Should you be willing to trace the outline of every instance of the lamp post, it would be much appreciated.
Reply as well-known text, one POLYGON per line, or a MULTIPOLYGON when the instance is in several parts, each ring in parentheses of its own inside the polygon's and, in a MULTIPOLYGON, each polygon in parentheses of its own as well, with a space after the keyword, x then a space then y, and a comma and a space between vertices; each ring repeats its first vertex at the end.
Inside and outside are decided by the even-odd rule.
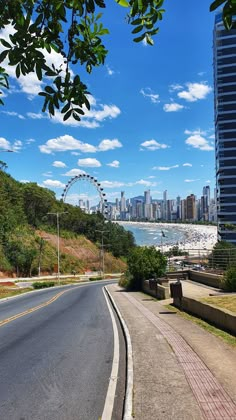
POLYGON ((49 212, 48 215, 55 215, 57 219, 57 273, 58 283, 60 286, 60 235, 59 237, 60 232, 59 219, 61 214, 66 214, 69 212, 49 212))
POLYGON ((105 266, 104 255, 104 242, 103 238, 104 232, 107 232, 104 230, 96 230, 96 232, 100 232, 102 236, 101 241, 101 258, 102 262, 101 260, 102 264, 101 265, 103 276, 104 277, 105 266))

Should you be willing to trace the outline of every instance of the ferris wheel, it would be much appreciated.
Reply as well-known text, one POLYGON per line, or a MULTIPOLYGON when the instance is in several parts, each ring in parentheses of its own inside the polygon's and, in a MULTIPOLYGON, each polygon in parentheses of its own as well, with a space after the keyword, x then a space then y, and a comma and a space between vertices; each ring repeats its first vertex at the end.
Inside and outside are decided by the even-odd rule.
POLYGON ((108 207, 107 203, 106 194, 101 186, 101 183, 94 177, 88 174, 78 174, 70 179, 66 185, 61 196, 61 200, 68 203, 72 204, 77 205, 85 212, 89 214, 96 213, 102 213, 106 218, 108 214, 108 207))

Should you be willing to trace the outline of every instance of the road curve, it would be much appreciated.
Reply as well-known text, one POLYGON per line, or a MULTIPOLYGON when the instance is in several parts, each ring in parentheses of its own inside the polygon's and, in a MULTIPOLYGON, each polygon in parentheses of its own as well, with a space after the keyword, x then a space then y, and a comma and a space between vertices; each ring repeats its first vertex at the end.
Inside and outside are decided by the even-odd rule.
MULTIPOLYGON (((111 318, 102 289, 104 282, 76 287, 60 288, 32 294, 3 302, 0 305, 0 420, 98 420, 102 415, 112 367, 113 355, 113 332, 111 318), (29 311, 38 306, 37 310, 29 311), (58 294, 65 291, 61 296, 58 294)), ((124 394, 124 363, 125 359, 122 335, 119 330, 122 354, 118 375, 121 379, 118 388, 114 411, 112 419, 122 419, 122 406, 124 394)))

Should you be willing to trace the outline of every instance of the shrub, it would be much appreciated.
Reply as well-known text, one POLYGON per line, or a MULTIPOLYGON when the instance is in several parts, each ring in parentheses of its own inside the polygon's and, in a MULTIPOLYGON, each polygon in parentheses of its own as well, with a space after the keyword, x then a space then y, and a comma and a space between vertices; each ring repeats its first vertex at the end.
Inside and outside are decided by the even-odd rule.
POLYGON ((98 276, 96 277, 91 277, 90 276, 89 281, 101 280, 104 278, 102 276, 98 276))
POLYGON ((46 288, 55 286, 55 282, 51 281, 47 281, 49 282, 34 282, 32 285, 33 288, 36 289, 46 288))
POLYGON ((231 266, 231 267, 227 269, 223 278, 221 285, 222 289, 232 292, 236 292, 236 266, 231 266))

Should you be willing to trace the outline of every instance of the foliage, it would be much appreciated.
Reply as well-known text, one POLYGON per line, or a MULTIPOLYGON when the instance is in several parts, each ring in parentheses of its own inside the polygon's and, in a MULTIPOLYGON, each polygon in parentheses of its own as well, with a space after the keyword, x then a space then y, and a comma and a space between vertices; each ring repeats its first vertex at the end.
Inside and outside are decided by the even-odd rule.
POLYGON ((227 29, 229 30, 233 28, 235 29, 236 27, 236 22, 234 18, 236 15, 236 4, 235 0, 215 0, 211 3, 210 7, 210 11, 215 11, 216 9, 220 7, 222 8, 223 6, 222 13, 223 21, 226 28, 227 29))
POLYGON ((226 271, 222 281, 221 286, 224 290, 231 292, 236 292, 236 266, 230 266, 226 271))
MULTIPOLYGON (((8 39, 1 39, 1 43, 4 49, 0 55, 0 62, 7 59, 9 65, 15 67, 16 77, 26 76, 31 73, 35 73, 40 81, 44 78, 50 83, 38 94, 44 98, 43 112, 47 110, 52 117, 56 110, 60 108, 64 121, 71 117, 79 121, 84 113, 84 108, 90 109, 87 86, 83 83, 78 73, 78 69, 84 68, 88 73, 92 72, 93 68, 104 64, 107 52, 102 40, 103 36, 109 34, 109 30, 103 26, 101 10, 106 7, 106 0, 46 0, 42 1, 22 0, 12 0, 10 1, 0 1, 0 30, 8 25, 12 25, 13 30, 8 39), (53 64, 50 55, 58 56, 53 64)), ((123 6, 127 8, 127 22, 131 24, 135 42, 139 42, 145 39, 148 44, 153 45, 153 37, 158 31, 157 22, 162 19, 163 12, 162 5, 165 0, 115 0, 117 6, 123 6)), ((0 85, 7 89, 9 85, 8 76, 4 68, 0 66, 0 85)))
POLYGON ((99 276, 95 277, 91 277, 90 276, 89 281, 94 281, 101 280, 104 278, 102 276, 99 276))
POLYGON ((220 269, 224 270, 228 268, 229 266, 233 264, 236 259, 236 247, 232 244, 222 241, 218 241, 213 248, 211 255, 209 257, 209 266, 212 268, 220 269))
POLYGON ((128 267, 128 272, 131 277, 129 280, 129 287, 137 289, 141 289, 143 280, 152 278, 153 277, 158 277, 162 276, 165 272, 167 264, 167 260, 159 250, 156 250, 154 246, 150 247, 136 247, 129 253, 127 261, 128 267))
POLYGON ((55 286, 55 282, 51 281, 46 281, 44 282, 36 282, 32 283, 32 287, 35 289, 47 288, 55 286))
MULTIPOLYGON (((88 215, 83 213, 80 208, 56 200, 54 193, 47 189, 40 187, 35 183, 20 183, 4 172, 0 170, 0 192, 1 196, 0 207, 0 270, 14 272, 19 276, 25 276, 38 275, 40 267, 41 272, 54 273, 57 259, 57 248, 47 241, 47 233, 57 234, 56 212, 64 213, 60 218, 60 237, 79 240, 79 235, 83 235, 101 246, 101 229, 105 229, 104 236, 104 248, 106 252, 106 264, 108 270, 124 269, 125 264, 111 257, 106 251, 112 252, 117 257, 126 256, 129 250, 135 246, 133 235, 117 224, 105 223, 104 218, 101 214, 88 215), (45 232, 43 237, 36 235, 36 229, 40 229, 45 232)), ((80 273, 86 269, 84 261, 68 254, 61 254, 60 272, 65 273, 70 273, 74 271, 80 273)), ((95 246, 93 252, 98 251, 95 246)))
POLYGON ((182 251, 178 246, 178 245, 172 247, 164 254, 170 257, 173 256, 181 256, 186 255, 186 251, 182 251))

